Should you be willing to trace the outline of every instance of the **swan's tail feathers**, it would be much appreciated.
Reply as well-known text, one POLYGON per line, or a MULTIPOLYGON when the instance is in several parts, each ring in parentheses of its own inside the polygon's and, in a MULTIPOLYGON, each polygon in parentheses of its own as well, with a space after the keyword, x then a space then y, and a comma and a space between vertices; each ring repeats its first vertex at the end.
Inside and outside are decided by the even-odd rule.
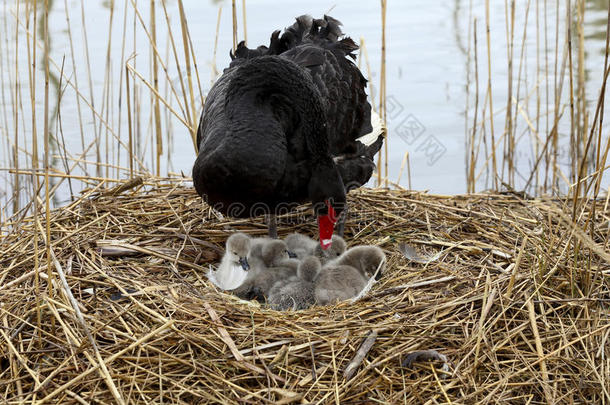
POLYGON ((315 19, 308 15, 302 15, 297 17, 295 23, 291 26, 286 28, 282 38, 286 40, 285 42, 290 45, 288 48, 298 45, 308 37, 312 39, 315 38, 328 40, 332 42, 339 42, 338 38, 344 35, 341 29, 342 22, 332 17, 326 15, 320 19, 315 19))
MULTIPOLYGON (((230 50, 229 53, 231 60, 240 59, 249 59, 269 54, 269 49, 265 46, 260 46, 255 49, 251 49, 246 46, 244 41, 240 41, 237 47, 234 52, 230 50)), ((273 33, 279 35, 279 30, 273 33)))
POLYGON ((312 36, 322 38, 329 40, 333 42, 337 42, 339 37, 343 36, 343 33, 340 28, 342 24, 340 21, 330 16, 324 15, 324 19, 314 19, 311 25, 309 34, 312 36))
POLYGON ((286 37, 286 42, 290 42, 288 48, 296 45, 302 42, 302 41, 310 31, 314 23, 314 19, 309 15, 302 15, 296 18, 296 22, 291 26, 286 28, 283 37, 286 37))
POLYGON ((345 55, 355 59, 355 52, 359 47, 350 37, 343 37, 343 33, 341 29, 341 22, 334 18, 326 15, 321 19, 315 19, 308 15, 302 15, 297 17, 294 24, 284 30, 280 36, 280 31, 274 31, 271 36, 269 46, 260 46, 255 49, 248 48, 243 41, 239 43, 235 51, 230 51, 230 55, 232 60, 231 66, 240 65, 244 60, 266 55, 279 55, 305 42, 310 42, 319 44, 328 49, 336 50, 341 52, 345 55))
POLYGON ((366 146, 366 155, 372 158, 380 149, 383 143, 387 129, 382 119, 376 112, 371 109, 371 121, 372 131, 368 133, 357 138, 356 140, 366 146))

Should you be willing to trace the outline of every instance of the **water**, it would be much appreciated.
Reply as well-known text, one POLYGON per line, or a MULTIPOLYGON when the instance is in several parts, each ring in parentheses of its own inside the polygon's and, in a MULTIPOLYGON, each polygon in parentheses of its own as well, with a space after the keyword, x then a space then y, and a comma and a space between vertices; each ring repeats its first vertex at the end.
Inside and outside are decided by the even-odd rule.
MULTIPOLYGON (((449 194, 466 192, 465 138, 472 125, 474 108, 474 79, 472 21, 477 20, 481 111, 487 80, 485 33, 485 4, 483 0, 441 2, 389 0, 387 15, 387 81, 389 141, 389 179, 408 187, 407 170, 401 171, 403 156, 409 151, 411 188, 449 194)), ((56 65, 51 67, 51 130, 60 146, 56 146, 52 166, 65 173, 67 164, 73 174, 125 178, 127 163, 126 146, 129 133, 124 80, 125 62, 150 82, 151 48, 140 18, 150 33, 150 2, 137 1, 137 15, 131 2, 117 2, 111 20, 110 1, 93 1, 81 2, 56 0, 50 2, 50 56, 56 65), (66 5, 70 20, 74 50, 74 71, 66 16, 66 5), (87 68, 82 14, 87 37, 90 77, 87 68), (76 93, 71 85, 77 80, 80 93, 80 120, 76 93), (97 160, 111 164, 97 171, 92 163, 97 160), (64 76, 59 94, 59 72, 64 58, 64 76), (99 157, 92 140, 99 137, 99 157), (89 104, 93 104, 97 114, 92 114, 89 104), (57 116, 58 93, 61 97, 57 116)), ((4 169, 16 166, 11 157, 16 115, 20 146, 30 151, 33 132, 24 12, 27 3, 22 2, 18 13, 21 26, 16 27, 16 3, 5 0, 0 7, 0 79, 0 169, 0 187, 4 187, 4 205, 12 193, 11 185, 15 178, 4 169)), ((345 32, 357 40, 365 38, 371 67, 370 78, 376 96, 380 70, 381 14, 378 2, 366 1, 311 0, 306 2, 261 0, 247 2, 247 36, 249 45, 267 44, 271 32, 291 24, 295 16, 306 13, 318 16, 328 13, 343 22, 345 32)), ((228 64, 232 38, 230 2, 192 1, 184 4, 203 92, 210 88, 213 76, 213 52, 219 3, 223 5, 215 64, 220 71, 228 64)), ((518 1, 515 16, 515 86, 517 81, 523 31, 527 27, 519 100, 525 109, 518 122, 518 136, 526 129, 525 114, 533 123, 535 110, 531 97, 536 87, 536 57, 545 58, 536 44, 535 2, 531 3, 527 26, 525 20, 526 1, 518 1)), ((178 71, 186 73, 177 1, 166 1, 171 29, 179 51, 180 67, 175 65, 161 2, 157 2, 157 49, 167 67, 167 76, 160 65, 160 92, 178 114, 184 116, 175 98, 182 99, 178 71), (176 86, 175 97, 168 89, 168 81, 176 86)), ((502 0, 491 3, 491 61, 496 134, 502 133, 508 91, 505 4, 502 0)), ((585 37, 587 100, 592 111, 597 99, 602 77, 607 1, 587 1, 585 37)), ((190 173, 195 156, 188 129, 161 103, 164 154, 161 160, 160 173, 190 173)), ((131 76, 130 86, 136 86, 133 128, 137 154, 142 163, 135 168, 155 172, 153 149, 150 91, 141 79, 131 76)), ((35 110, 40 157, 42 153, 44 95, 43 50, 39 47, 37 55, 35 110)), ((518 179, 523 182, 533 164, 533 151, 526 137, 522 136, 517 148, 518 179)), ((555 8, 548 3, 549 81, 553 85, 554 60, 555 8)), ((71 185, 63 181, 54 203, 62 204, 69 199, 71 185)), ((484 169, 478 181, 477 191, 491 186, 484 169)), ((22 169, 31 167, 31 158, 22 150, 19 165, 22 169)), ((561 142, 565 145, 570 124, 563 121, 560 127, 561 142)), ((541 134, 549 132, 546 117, 540 117, 541 134)), ((76 192, 87 184, 73 179, 72 190, 76 192)), ((244 37, 240 9, 238 14, 239 38, 244 37)), ((538 82, 541 95, 547 90, 543 78, 538 82)), ((22 176, 21 187, 27 187, 29 176, 22 176)), ((562 20, 566 9, 563 4, 559 10, 562 20)), ((197 116, 202 108, 197 95, 197 116)), ((36 35, 42 44, 43 38, 40 30, 36 35)), ((548 108, 543 96, 542 112, 548 108)), ((570 167, 560 160, 567 174, 570 167)), ((559 26, 561 39, 566 27, 559 26)), ((370 76, 363 62, 364 76, 370 76)))

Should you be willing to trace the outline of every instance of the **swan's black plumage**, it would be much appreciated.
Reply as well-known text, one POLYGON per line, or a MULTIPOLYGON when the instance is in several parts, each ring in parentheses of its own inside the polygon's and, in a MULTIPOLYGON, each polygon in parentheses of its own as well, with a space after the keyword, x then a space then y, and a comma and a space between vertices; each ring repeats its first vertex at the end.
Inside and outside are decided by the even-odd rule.
MULTIPOLYGON (((193 170, 193 180, 198 193, 219 210, 234 216, 248 216, 261 213, 259 208, 267 206, 271 211, 281 203, 323 202, 329 199, 339 208, 345 201, 346 188, 358 187, 368 181, 374 168, 373 157, 382 145, 382 135, 369 147, 355 139, 372 131, 370 116, 371 107, 366 98, 366 81, 352 60, 357 46, 350 38, 341 38, 340 22, 328 16, 320 20, 301 15, 281 36, 279 31, 273 32, 269 46, 248 49, 242 42, 231 56, 233 61, 209 92, 199 125, 197 137, 198 155, 193 170)), ((325 211, 323 203, 317 210, 325 211)))

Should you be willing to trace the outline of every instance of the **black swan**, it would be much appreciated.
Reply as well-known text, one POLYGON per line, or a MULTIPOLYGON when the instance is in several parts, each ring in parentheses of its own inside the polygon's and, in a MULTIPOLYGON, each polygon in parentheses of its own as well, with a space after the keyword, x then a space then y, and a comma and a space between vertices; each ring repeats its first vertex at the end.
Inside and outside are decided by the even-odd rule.
POLYGON ((358 46, 349 37, 342 37, 339 21, 328 16, 318 20, 305 15, 297 18, 295 23, 280 36, 280 30, 272 33, 269 47, 247 48, 242 41, 231 55, 232 62, 209 92, 199 124, 197 137, 198 155, 193 168, 193 179, 196 190, 210 205, 229 216, 248 217, 263 214, 269 215, 269 235, 276 238, 275 214, 288 211, 298 204, 310 201, 317 217, 321 244, 324 249, 329 247, 337 218, 345 208, 346 191, 361 186, 369 180, 374 169, 374 156, 382 145, 384 128, 371 118, 371 108, 365 92, 366 80, 353 62, 358 46))

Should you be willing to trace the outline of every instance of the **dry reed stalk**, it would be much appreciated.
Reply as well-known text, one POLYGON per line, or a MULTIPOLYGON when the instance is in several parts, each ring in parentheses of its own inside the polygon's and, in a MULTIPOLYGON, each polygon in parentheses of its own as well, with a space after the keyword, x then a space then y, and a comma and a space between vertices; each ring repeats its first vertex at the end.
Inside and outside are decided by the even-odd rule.
MULTIPOLYGON (((31 166, 34 168, 38 168, 39 164, 38 151, 37 127, 35 102, 36 100, 36 86, 35 75, 37 62, 35 39, 33 36, 32 47, 26 39, 28 59, 28 73, 30 92, 30 98, 32 125, 32 161, 31 166)), ((32 30, 36 33, 37 25, 37 10, 33 10, 33 26, 32 30)), ((25 12, 29 15, 29 11, 25 12)), ((28 26, 29 24, 29 17, 28 19, 28 26)))
POLYGON ((126 64, 125 67, 125 74, 126 92, 127 108, 128 130, 128 144, 129 166, 129 173, 130 179, 134 174, 134 147, 132 115, 131 102, 130 91, 129 76, 129 70, 126 64))
POLYGON ((247 19, 246 4, 246 0, 242 0, 242 14, 244 42, 245 45, 247 45, 247 19))
MULTIPOLYGON (((124 82, 127 89, 126 76, 127 71, 123 68, 126 62, 125 51, 126 53, 127 27, 127 19, 129 2, 125 1, 124 3, 123 29, 122 33, 121 54, 119 68, 119 84, 118 105, 122 107, 123 103, 123 97, 128 95, 129 90, 126 90, 125 96, 121 90, 124 82)), ((115 162, 119 167, 121 164, 121 154, 122 150, 119 146, 116 151, 115 162)), ((123 112, 124 108, 118 108, 118 122, 122 123, 123 112)), ((121 137, 123 126, 119 124, 118 133, 118 139, 121 140, 121 137)), ((116 179, 121 177, 120 171, 117 169, 115 173, 116 179)), ((130 124, 128 116, 128 127, 130 124)), ((130 170, 130 177, 132 174, 132 170, 130 170)), ((130 113, 128 107, 128 114, 130 113)))
MULTIPOLYGON (((531 141, 534 149, 534 155, 539 155, 539 145, 538 134, 540 133, 541 103, 541 98, 540 87, 542 82, 541 77, 541 65, 540 56, 541 50, 540 25, 540 2, 535 1, 536 25, 536 72, 535 79, 538 84, 535 88, 536 113, 535 114, 535 126, 534 139, 531 141)), ((539 173, 536 172, 534 181, 534 189, 538 191, 539 185, 539 173)))
POLYGON ((504 152, 501 177, 504 182, 504 169, 506 162, 508 165, 508 179, 506 180, 509 185, 514 186, 514 166, 515 161, 514 150, 514 139, 512 138, 513 128, 512 106, 513 98, 513 62, 514 56, 515 4, 514 0, 510 1, 510 10, 509 12, 508 0, 504 0, 505 12, 505 18, 507 49, 508 72, 507 83, 508 90, 504 133, 504 152))
MULTIPOLYGON (((560 21, 559 0, 556 1, 555 32, 555 41, 553 51, 554 56, 553 75, 553 87, 554 96, 553 125, 549 132, 548 121, 546 130, 547 137, 552 139, 551 147, 545 150, 546 166, 544 185, 545 192, 552 191, 555 186, 556 178, 555 168, 556 166, 556 150, 557 145, 555 141, 555 136, 557 125, 559 121, 559 113, 558 109, 559 105, 557 69, 559 54, 559 23, 560 21), (552 168, 552 172, 549 177, 549 168, 552 168)), ((567 12, 569 16, 572 8, 566 7, 567 12)), ((548 58, 547 61, 547 68, 546 72, 547 78, 549 73, 548 66, 548 58)), ((548 12, 546 2, 545 3, 545 15, 548 12)), ((546 51, 548 52, 549 48, 547 43, 546 51)), ((569 39, 568 34, 566 34, 566 39, 569 39)), ((545 30, 547 29, 545 19, 545 30)), ((547 102, 550 100, 547 96, 547 102)), ((568 59, 572 56, 569 54, 568 59)), ((547 87, 549 82, 547 81, 547 87)))
MULTIPOLYGON (((161 165, 161 156, 163 153, 163 143, 161 127, 161 115, 159 101, 159 97, 153 97, 153 108, 154 126, 156 138, 156 175, 160 177, 161 165)), ((155 1, 151 0, 150 5, 151 30, 152 34, 151 41, 152 41, 153 49, 157 49, 156 26, 156 14, 155 1)), ((152 73, 153 88, 155 89, 155 94, 159 94, 158 63, 158 56, 156 52, 152 50, 151 57, 153 62, 152 73)), ((188 122, 188 116, 186 118, 188 122)))
MULTIPOLYGON (((385 126, 387 126, 386 99, 386 18, 387 4, 386 0, 380 0, 381 4, 381 60, 380 64, 381 66, 379 92, 379 107, 378 112, 385 126)), ((386 130, 384 134, 383 164, 385 180, 384 181, 384 186, 388 188, 388 133, 386 130)), ((377 161, 377 186, 381 187, 382 153, 380 150, 377 161)))
MULTIPOLYGON (((72 71, 76 73, 76 56, 74 52, 74 41, 72 33, 72 27, 68 5, 68 0, 64 0, 64 7, 66 18, 66 25, 70 47, 70 58, 72 62, 72 71)), ((85 148, 85 131, 83 125, 83 115, 81 109, 81 103, 79 95, 75 94, 76 107, 78 118, 78 123, 80 134, 81 146, 84 151, 85 148)), ((34 36, 32 39, 33 44, 32 49, 32 59, 36 60, 36 46, 34 36)), ((78 87, 78 75, 74 75, 74 84, 77 89, 78 87)), ((87 173, 87 165, 85 165, 84 172, 87 173)), ((30 53, 28 41, 28 56, 30 53)), ((32 113, 34 116, 34 109, 32 109, 32 113)), ((36 19, 36 15, 34 15, 34 20, 36 19)))
MULTIPOLYGON (((606 141, 606 145, 604 149, 603 155, 600 159, 600 154, 602 142, 602 132, 604 112, 605 105, 602 103, 599 116, 597 148, 596 159, 596 169, 599 173, 596 178, 594 193, 594 199, 598 197, 601 187, 601 183, 603 170, 601 168, 605 167, 607 161, 608 153, 610 149, 610 136, 606 141)), ((609 65, 610 41, 610 6, 608 12, 606 27, 605 49, 604 56, 604 72, 608 71, 609 65)), ((604 100, 605 98, 606 89, 604 85, 600 92, 600 100, 604 100)))
POLYGON ((218 41, 220 29, 220 25, 222 13, 222 4, 218 8, 218 12, 215 33, 214 46, 212 60, 212 69, 210 81, 210 84, 213 84, 217 78, 219 74, 216 61, 218 45, 218 41))
POLYGON ((536 315, 534 305, 531 300, 527 300, 526 303, 530 320, 532 331, 534 335, 536 350, 540 359, 540 367, 543 383, 543 389, 546 400, 548 404, 554 403, 550 389, 548 374, 548 371, 544 357, 544 351, 543 346, 541 341, 536 319, 536 315))
POLYGON ((489 0, 485 0, 485 7, 486 31, 487 55, 487 68, 488 78, 486 94, 487 94, 487 99, 489 106, 489 117, 491 140, 491 148, 492 172, 494 189, 498 190, 498 177, 496 153, 496 146, 493 115, 494 115, 493 105, 492 84, 491 61, 491 48, 490 31, 489 0))
MULTIPOLYGON (((18 42, 19 38, 19 30, 16 23, 15 32, 15 67, 13 106, 14 121, 13 156, 12 156, 15 169, 19 169, 20 165, 19 160, 19 132, 18 105, 20 104, 19 99, 19 75, 18 77, 19 46, 18 42)), ((20 179, 18 174, 15 174, 13 181, 13 212, 17 212, 21 208, 20 197, 20 179)), ((20 2, 18 2, 16 12, 19 16, 19 6, 20 2)))
MULTIPOLYGON (((568 51, 569 74, 570 120, 570 140, 571 168, 570 179, 574 184, 576 181, 577 171, 576 167, 578 160, 579 153, 578 152, 579 144, 577 137, 575 125, 576 125, 576 118, 574 98, 574 81, 573 68, 572 45, 572 23, 567 27, 568 51)), ((568 6, 566 20, 571 21, 571 6, 568 6)), ((572 193, 573 189, 568 191, 572 193)))
MULTIPOLYGON (((2 118, 5 122, 9 122, 8 103, 6 95, 7 88, 10 94, 12 90, 12 86, 10 83, 10 74, 8 74, 8 79, 6 73, 10 68, 10 63, 5 63, 5 58, 0 58, 0 103, 2 107, 2 118)), ((10 162, 10 157, 11 151, 9 129, 3 129, 0 133, 0 137, 2 140, 3 148, 2 159, 6 162, 10 162)), ((3 9, 3 23, 4 29, 0 31, 0 40, 8 51, 9 48, 8 39, 9 35, 8 33, 7 14, 6 12, 7 8, 5 2, 3 9)), ((1 217, 8 210, 9 202, 1 201, 0 205, 1 217)), ((5 189, 9 189, 11 180, 10 176, 4 177, 2 183, 5 189)), ((3 237, 4 231, 0 228, 0 237, 3 237)), ((0 218, 0 223, 4 221, 0 218)))
POLYGON ((585 67, 584 25, 585 17, 585 0, 576 0, 577 17, 576 26, 578 38, 578 96, 577 100, 578 114, 578 118, 577 122, 578 126, 578 150, 585 149, 579 157, 581 159, 586 160, 588 154, 584 145, 587 140, 586 135, 588 131, 588 112, 586 106, 586 90, 585 67))
MULTIPOLYGON (((109 6, 109 11, 108 32, 106 44, 106 51, 103 88, 102 93, 102 99, 100 112, 103 117, 105 122, 110 122, 109 115, 111 107, 110 98, 112 83, 111 50, 113 48, 112 39, 112 35, 114 20, 115 5, 114 1, 110 1, 109 6)), ((97 157, 98 174, 102 172, 100 166, 103 162, 109 162, 114 147, 114 143, 110 144, 108 126, 104 126, 100 120, 95 137, 99 145, 104 138, 105 147, 103 151, 105 155, 102 159, 101 154, 101 150, 97 157)), ((109 177, 109 168, 105 167, 105 177, 109 177)))
MULTIPOLYGON (((48 284, 48 295, 53 297, 53 274, 51 270, 51 257, 50 242, 51 238, 50 199, 49 175, 50 165, 50 156, 51 151, 49 145, 50 141, 49 122, 49 79, 50 75, 49 68, 49 39, 48 0, 44 0, 44 5, 44 66, 44 76, 45 80, 44 91, 44 164, 45 212, 45 234, 46 260, 48 280, 52 280, 48 284)), ((54 322, 51 330, 55 329, 54 322)))
MULTIPOLYGON (((39 165, 38 150, 38 138, 35 103, 36 101, 36 82, 35 77, 37 61, 36 58, 36 49, 35 38, 33 37, 31 46, 29 40, 26 39, 28 59, 28 75, 30 91, 30 101, 32 116, 32 160, 31 167, 33 172, 38 169, 39 165)), ((39 248, 38 244, 39 238, 39 233, 35 231, 33 237, 35 259, 33 268, 35 272, 34 281, 34 290, 36 298, 36 324, 39 329, 41 328, 41 304, 42 300, 40 287, 39 268, 39 248)), ((41 186, 39 177, 32 174, 32 187, 33 217, 35 223, 39 223, 40 205, 37 198, 41 186)), ((36 32, 37 28, 37 9, 32 12, 33 16, 33 31, 36 32)), ((29 27, 29 20, 30 11, 28 10, 31 5, 26 4, 27 25, 29 27)), ((39 347, 42 343, 39 339, 38 343, 39 347)))
MULTIPOLYGON (((85 60, 89 92, 89 100, 86 102, 91 106, 90 110, 92 114, 92 124, 95 129, 97 123, 97 118, 98 116, 95 111, 94 92, 93 81, 91 71, 91 66, 89 53, 89 49, 86 24, 84 3, 82 3, 80 8, 81 14, 82 37, 85 53, 85 60)), ((98 137, 95 137, 95 150, 97 163, 100 163, 101 159, 100 145, 98 137)), ((101 172, 99 166, 96 166, 96 175, 101 178, 101 172)))
MULTIPOLYGON (((186 17, 182 0, 178 0, 178 3, 180 15, 181 28, 185 63, 186 68, 191 108, 191 120, 188 127, 190 129, 192 141, 194 146, 194 150, 197 150, 196 140, 197 118, 196 112, 197 107, 195 100, 192 76, 191 57, 192 47, 189 41, 190 34, 189 33, 186 17)), ((193 56, 193 64, 196 62, 193 56)), ((201 91, 201 86, 199 85, 200 93, 201 91)), ((195 68, 196 73, 198 79, 198 74, 195 68)))
MULTIPOLYGON (((188 26, 186 19, 183 23, 184 24, 187 38, 188 42, 188 48, 190 52, 190 58, 192 61, 193 69, 195 73, 195 77, 197 81, 197 87, 199 95, 199 99, 201 102, 199 105, 195 103, 194 94, 194 90, 192 84, 190 87, 192 94, 191 98, 192 102, 192 110, 195 115, 197 111, 202 109, 205 98, 203 93, 203 89, 201 85, 201 81, 199 75, 199 70, 193 44, 191 35, 188 26)), ((198 121, 195 121, 195 124, 198 125, 198 121)), ((196 120, 198 117, 194 115, 196 120)))
POLYGON ((411 189, 411 173, 410 166, 409 153, 410 152, 406 151, 403 157, 397 179, 395 183, 400 184, 401 177, 405 167, 407 168, 408 188, 409 189, 411 189))
MULTIPOLYGON (((518 152, 517 148, 519 139, 517 133, 519 113, 524 113, 520 105, 521 95, 521 86, 517 84, 516 91, 516 97, 511 99, 515 106, 515 111, 511 116, 514 121, 511 123, 512 131, 509 135, 509 139, 511 150, 511 155, 514 161, 511 164, 512 169, 510 179, 511 188, 516 187, 515 178, 517 163, 516 155, 518 152)), ((519 65, 517 79, 518 84, 522 83, 523 79, 524 71, 526 71, 526 59, 525 55, 528 24, 530 13, 531 0, 528 0, 525 13, 525 21, 523 27, 523 31, 521 43, 521 50, 519 60, 519 65)), ((524 118, 528 126, 529 130, 533 132, 534 137, 538 138, 538 133, 531 123, 528 117, 528 113, 524 118)), ((529 101, 526 97, 526 107, 529 111, 529 101)), ((514 20, 514 7, 512 11, 513 15, 512 17, 514 20)), ((538 89, 538 83, 534 86, 538 89)), ((507 106, 507 108, 511 108, 511 106, 507 106)))
POLYGON ((236 50, 238 42, 238 32, 237 15, 236 0, 231 0, 232 10, 232 25, 233 53, 236 50))
MULTIPOLYGON (((360 48, 361 55, 365 56, 364 57, 366 68, 368 81, 369 95, 371 99, 371 106, 374 111, 376 111, 374 84, 372 80, 372 74, 368 52, 365 40, 363 37, 361 37, 359 46, 360 48)), ((359 70, 361 63, 361 59, 359 56, 358 62, 359 70)))
POLYGON ((475 87, 475 100, 473 118, 473 124, 471 133, 467 135, 469 142, 469 158, 467 164, 467 168, 468 172, 467 177, 467 193, 474 193, 476 188, 475 170, 476 168, 477 156, 475 153, 475 144, 478 113, 479 99, 479 82, 478 59, 478 50, 477 27, 477 20, 475 17, 473 24, 474 51, 475 87))

